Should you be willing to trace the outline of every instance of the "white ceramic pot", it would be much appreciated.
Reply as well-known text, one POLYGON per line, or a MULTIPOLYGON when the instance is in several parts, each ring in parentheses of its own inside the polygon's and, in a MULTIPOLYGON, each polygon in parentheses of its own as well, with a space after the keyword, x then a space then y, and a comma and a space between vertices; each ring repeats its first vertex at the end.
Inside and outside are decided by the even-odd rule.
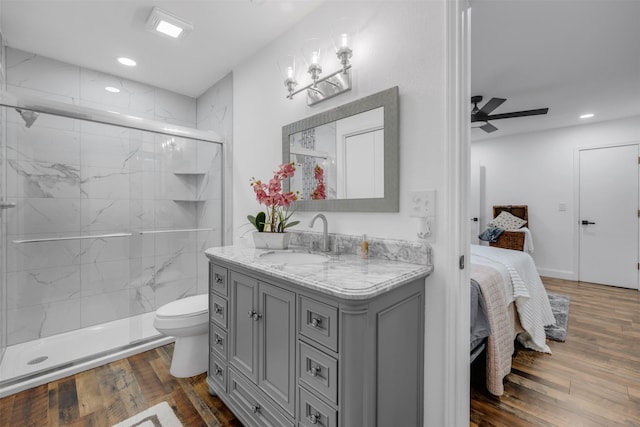
POLYGON ((283 233, 265 232, 261 232, 255 231, 253 234, 255 248, 264 249, 287 249, 289 242, 290 234, 285 232, 283 233))

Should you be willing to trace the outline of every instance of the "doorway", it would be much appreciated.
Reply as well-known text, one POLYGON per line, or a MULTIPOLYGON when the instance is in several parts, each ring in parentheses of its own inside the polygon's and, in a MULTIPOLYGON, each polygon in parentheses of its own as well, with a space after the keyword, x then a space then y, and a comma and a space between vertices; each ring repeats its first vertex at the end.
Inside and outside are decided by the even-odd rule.
POLYGON ((639 178, 638 173, 639 145, 630 145, 585 149, 579 150, 579 281, 638 289, 639 270, 639 178))

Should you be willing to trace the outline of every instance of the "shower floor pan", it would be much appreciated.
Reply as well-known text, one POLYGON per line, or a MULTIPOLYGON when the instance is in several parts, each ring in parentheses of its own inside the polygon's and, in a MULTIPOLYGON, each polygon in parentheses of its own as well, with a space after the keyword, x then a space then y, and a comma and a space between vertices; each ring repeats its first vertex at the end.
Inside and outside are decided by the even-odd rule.
POLYGON ((174 338, 161 335, 153 328, 154 311, 129 318, 114 321, 19 344, 7 347, 4 357, 0 366, 0 398, 92 368, 170 343, 174 338), (136 338, 132 343, 132 337, 136 338))

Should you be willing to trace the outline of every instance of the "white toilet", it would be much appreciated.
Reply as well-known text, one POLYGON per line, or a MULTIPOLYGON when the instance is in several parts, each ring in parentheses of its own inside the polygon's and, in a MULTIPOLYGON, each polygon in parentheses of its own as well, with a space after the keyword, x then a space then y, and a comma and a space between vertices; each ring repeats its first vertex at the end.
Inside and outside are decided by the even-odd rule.
POLYGON ((166 304, 157 309, 154 320, 154 327, 162 334, 175 337, 175 343, 170 372, 174 376, 180 378, 190 377, 207 371, 208 365, 208 294, 203 294, 177 300, 166 304))

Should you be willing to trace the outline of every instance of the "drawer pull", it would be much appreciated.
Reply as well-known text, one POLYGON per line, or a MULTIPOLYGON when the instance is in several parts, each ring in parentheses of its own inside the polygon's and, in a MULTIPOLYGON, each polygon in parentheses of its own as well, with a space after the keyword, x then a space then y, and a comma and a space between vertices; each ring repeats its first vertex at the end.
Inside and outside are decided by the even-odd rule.
POLYGON ((309 372, 311 376, 316 377, 321 371, 321 367, 319 366, 312 366, 309 372))
POLYGON ((222 377, 223 370, 218 366, 216 366, 215 369, 214 374, 217 376, 222 377))
POLYGON ((251 408, 252 412, 256 414, 260 412, 260 405, 253 405, 251 408))
POLYGON ((223 276, 217 273, 215 275, 215 282, 218 284, 223 284, 223 276))
POLYGON ((222 306, 219 305, 214 303, 214 312, 217 314, 222 314, 223 310, 222 306))
POLYGON ((262 314, 260 314, 254 311, 249 311, 248 313, 248 317, 252 318, 255 321, 257 321, 261 319, 262 318, 262 314))
POLYGON ((223 341, 221 337, 217 335, 215 337, 215 344, 217 345, 221 345, 223 341))
POLYGON ((318 424, 319 420, 320 422, 321 415, 318 413, 314 414, 312 414, 308 416, 308 418, 312 425, 313 424, 318 424))
POLYGON ((311 325, 316 328, 319 328, 322 322, 322 321, 320 318, 314 317, 311 320, 311 325))

